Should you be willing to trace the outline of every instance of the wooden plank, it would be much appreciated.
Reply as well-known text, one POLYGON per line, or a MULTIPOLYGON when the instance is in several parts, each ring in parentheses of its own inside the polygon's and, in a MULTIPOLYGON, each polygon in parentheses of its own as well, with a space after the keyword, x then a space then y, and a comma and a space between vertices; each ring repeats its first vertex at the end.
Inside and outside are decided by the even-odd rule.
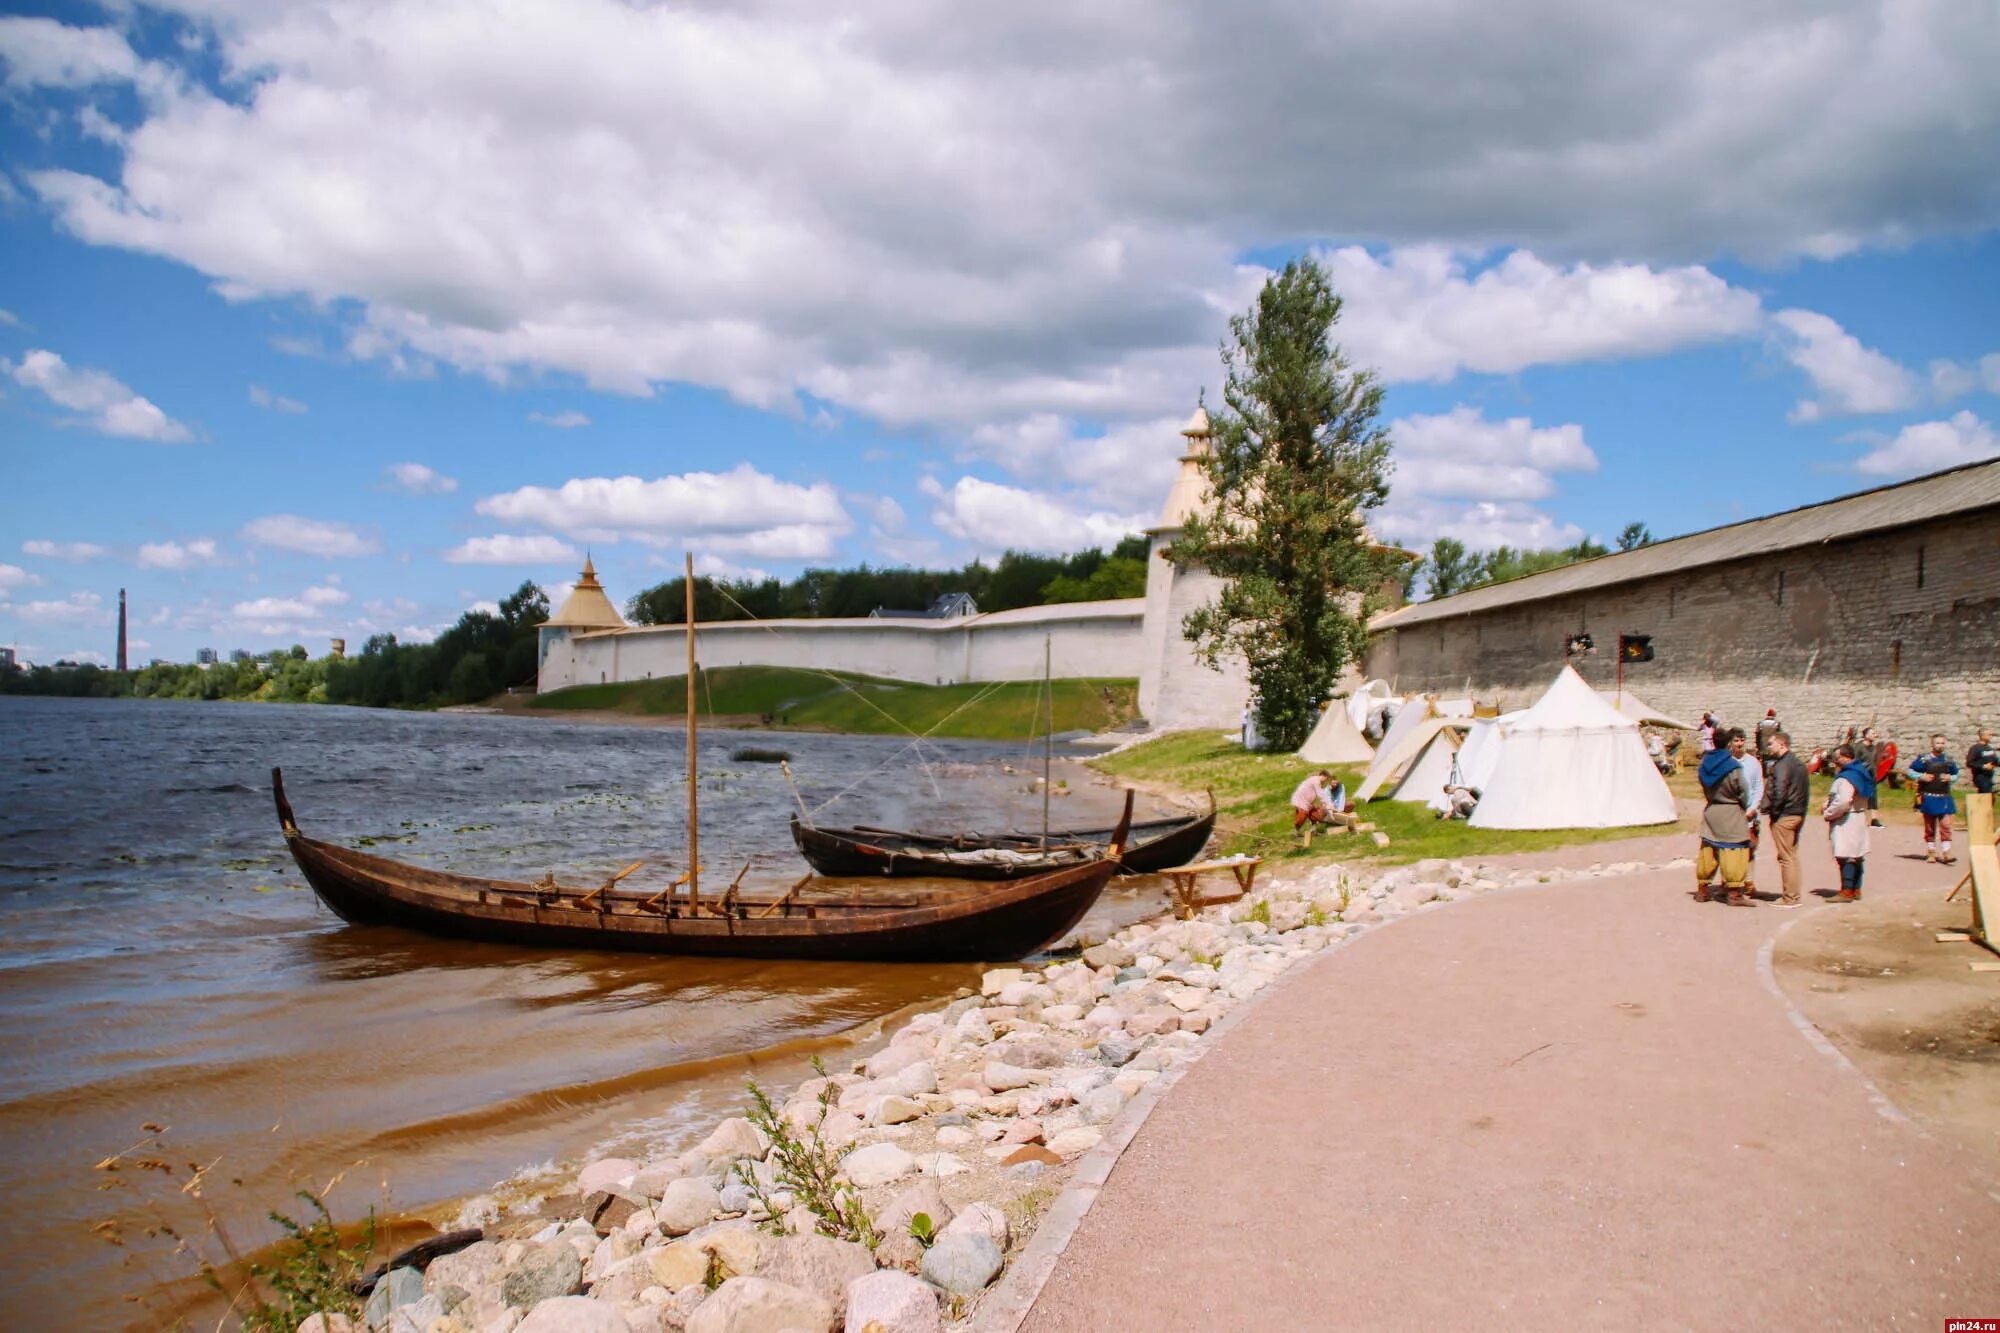
POLYGON ((1975 972, 2000 972, 2000 961, 1976 961, 1969 964, 1969 970, 1975 972))
POLYGON ((1960 931, 1938 931, 1934 937, 1936 942, 1969 942, 1973 939, 1970 934, 1960 931))

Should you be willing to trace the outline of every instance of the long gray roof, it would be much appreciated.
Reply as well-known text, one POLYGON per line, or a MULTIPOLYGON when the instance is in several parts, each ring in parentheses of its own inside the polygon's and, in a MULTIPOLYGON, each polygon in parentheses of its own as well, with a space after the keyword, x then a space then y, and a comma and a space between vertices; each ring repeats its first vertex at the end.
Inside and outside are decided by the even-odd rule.
POLYGON ((1707 530, 1398 609, 1375 618, 1371 630, 1392 629, 1671 574, 1692 566, 1713 564, 1844 539, 1941 517, 2000 505, 2000 459, 1973 464, 1756 519, 1707 530))

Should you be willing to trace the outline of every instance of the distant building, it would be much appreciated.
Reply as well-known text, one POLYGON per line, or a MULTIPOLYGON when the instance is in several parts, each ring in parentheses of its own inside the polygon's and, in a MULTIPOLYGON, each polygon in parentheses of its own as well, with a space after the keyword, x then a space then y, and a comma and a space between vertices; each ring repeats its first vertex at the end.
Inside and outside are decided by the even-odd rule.
POLYGON ((116 669, 121 672, 128 671, 127 601, 126 590, 122 588, 119 591, 116 650, 116 669))
POLYGON ((15 648, 7 647, 0 647, 0 670, 10 670, 16 668, 18 664, 15 648))
POLYGON ((876 607, 870 614, 869 619, 947 620, 967 618, 980 614, 975 599, 969 594, 962 591, 942 594, 926 610, 911 610, 876 607))
POLYGON ((335 637, 330 639, 330 656, 336 660, 343 660, 346 654, 345 638, 335 637))
POLYGON ((230 662, 238 664, 250 663, 255 660, 250 652, 239 648, 230 652, 230 662))
POLYGON ((194 659, 196 664, 203 667, 215 666, 218 660, 217 650, 209 647, 204 647, 197 650, 194 659))

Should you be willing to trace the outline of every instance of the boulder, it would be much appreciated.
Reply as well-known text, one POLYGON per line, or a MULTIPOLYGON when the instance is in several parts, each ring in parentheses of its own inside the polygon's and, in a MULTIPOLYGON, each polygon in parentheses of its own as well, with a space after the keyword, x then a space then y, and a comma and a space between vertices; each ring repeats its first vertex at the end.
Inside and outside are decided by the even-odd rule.
POLYGON ((982 1077, 987 1087, 996 1092, 1004 1092, 1030 1086, 1046 1079, 1047 1075, 1041 1071, 1022 1068, 1000 1061, 991 1061, 985 1067, 982 1077))
POLYGON ((626 1222, 636 1214, 647 1210, 646 1200, 620 1190, 607 1190, 599 1189, 586 1196, 582 1205, 581 1216, 602 1236, 623 1228, 626 1222))
POLYGON ((916 1170, 916 1160, 911 1154, 892 1143, 881 1143, 849 1153, 842 1161, 841 1168, 850 1181, 858 1187, 865 1188, 888 1184, 916 1170))
POLYGON ((426 1291, 440 1291, 447 1286, 456 1286, 470 1292, 493 1283, 494 1271, 501 1263, 501 1247, 494 1242, 482 1240, 454 1253, 438 1257, 431 1262, 424 1275, 426 1291))
POLYGON ((1000 1142, 1004 1144, 1028 1144, 1042 1141, 1044 1134, 1043 1127, 1040 1121, 1032 1119, 1020 1119, 1011 1124, 1002 1135, 1000 1142))
POLYGON ((1004 1213, 999 1207, 982 1201, 968 1204, 944 1230, 955 1234, 978 1233, 987 1236, 1003 1253, 1010 1241, 1010 1228, 1004 1213))
POLYGON ((972 1168, 958 1156, 948 1152, 942 1152, 934 1154, 927 1154, 919 1159, 920 1170, 926 1175, 944 1178, 969 1172, 972 1168))
POLYGON ((769 1151, 770 1139, 745 1117, 733 1117, 723 1121, 696 1149, 716 1161, 731 1161, 741 1158, 761 1159, 769 1151))
POLYGON ((906 1123, 919 1119, 924 1113, 924 1108, 918 1103, 907 1097, 899 1095, 889 1095, 876 1098, 869 1106, 866 1120, 872 1125, 893 1125, 906 1123))
POLYGON ((1034 1070, 1051 1070, 1061 1068, 1066 1062, 1066 1052, 1061 1045, 1045 1037, 1010 1036, 996 1046, 992 1054, 1000 1062, 1020 1068, 1034 1070))
POLYGON ((1116 1117, 1122 1109, 1126 1100, 1126 1095, 1114 1086, 1103 1086, 1084 1095, 1081 1105, 1091 1120, 1100 1123, 1108 1121, 1116 1117))
POLYGON ((660 1230, 667 1235, 679 1236, 707 1224, 722 1210, 719 1192, 704 1179, 680 1179, 670 1184, 654 1210, 655 1220, 660 1230))
POLYGON ((1101 1130, 1088 1126, 1081 1126, 1063 1130, 1050 1138, 1046 1145, 1049 1151, 1064 1159, 1074 1158, 1094 1147, 1102 1138, 1101 1130))
POLYGON ((555 1297, 537 1305, 516 1328, 516 1333, 631 1333, 630 1326, 614 1305, 581 1296, 555 1297))
POLYGON ((934 1067, 928 1060, 920 1060, 879 1081, 886 1089, 896 1094, 913 1097, 936 1092, 939 1087, 934 1067))
POLYGON ((415 1268, 405 1267, 391 1270, 375 1284, 364 1309, 364 1321, 372 1328, 385 1326, 389 1321, 391 1311, 400 1307, 412 1305, 423 1299, 426 1293, 423 1274, 415 1268))
POLYGON ((980 990, 982 996, 990 997, 999 995, 1006 987, 1021 981, 1025 974, 1022 968, 1004 968, 990 970, 982 975, 980 990))
POLYGON ((920 1270, 925 1280, 947 1291, 964 1296, 973 1296, 984 1290, 999 1273, 1003 1264, 1002 1252, 987 1235, 976 1231, 942 1235, 925 1253, 920 1270))
POLYGON ((586 1165, 578 1175, 576 1189, 578 1193, 586 1196, 594 1191, 616 1187, 637 1173, 641 1168, 637 1162, 621 1158, 604 1158, 586 1165))
POLYGON ((942 1320, 935 1294, 929 1286, 904 1272, 888 1270, 863 1276, 850 1285, 847 1295, 846 1333, 941 1333, 942 1320))
POLYGON ((813 1234, 772 1240, 764 1247, 756 1276, 811 1292, 829 1303, 836 1318, 845 1311, 847 1285, 876 1269, 872 1253, 863 1245, 813 1234))
POLYGON ((546 1300, 576 1294, 581 1290, 583 1263, 574 1246, 560 1239, 550 1242, 526 1245, 520 1256, 506 1266, 500 1280, 500 1296, 507 1305, 522 1309, 531 1309, 546 1300))
POLYGON ((651 1164, 634 1173, 625 1189, 631 1194, 651 1200, 660 1198, 669 1184, 685 1175, 674 1162, 651 1164))
POLYGON ((355 1333, 355 1327, 349 1316, 339 1313, 316 1313, 309 1316, 299 1325, 297 1333, 355 1333))
POLYGON ((1025 1162, 1039 1162, 1049 1165, 1059 1165, 1063 1159, 1039 1144, 1028 1144, 1013 1150, 998 1159, 1006 1166, 1013 1166, 1025 1162))
POLYGON ((975 1136, 970 1130, 955 1126, 945 1126, 936 1132, 936 1141, 940 1148, 950 1148, 967 1146, 976 1141, 975 1136))
POLYGON ((896 1269, 909 1274, 919 1273, 925 1247, 906 1231, 889 1235, 874 1250, 874 1260, 880 1267, 896 1269))
POLYGON ((1126 1035, 1110 1035, 1100 1040, 1096 1048, 1099 1059, 1113 1067, 1124 1066, 1140 1052, 1141 1042, 1126 1035))
POLYGON ((956 1217, 956 1210, 946 1201, 940 1188, 934 1180, 923 1179, 900 1191, 874 1218, 875 1228, 884 1235, 906 1232, 912 1219, 920 1213, 929 1217, 933 1234, 940 1232, 956 1217))
POLYGON ((1092 968, 1108 967, 1120 969, 1130 966, 1134 958, 1133 951, 1128 947, 1115 941, 1108 941, 1102 944, 1092 946, 1083 950, 1081 959, 1092 968))
POLYGON ((711 1256, 696 1244, 683 1240, 647 1252, 644 1258, 656 1284, 671 1291, 676 1291, 690 1284, 705 1284, 711 1256))
POLYGON ((868 1057, 863 1066, 863 1073, 871 1080, 885 1078, 915 1064, 925 1061, 928 1057, 927 1047, 920 1039, 890 1045, 868 1057))
POLYGON ((833 1306, 817 1294, 756 1276, 731 1278, 703 1300, 686 1322, 687 1333, 776 1333, 796 1329, 804 1333, 825 1333, 835 1326, 833 1306))

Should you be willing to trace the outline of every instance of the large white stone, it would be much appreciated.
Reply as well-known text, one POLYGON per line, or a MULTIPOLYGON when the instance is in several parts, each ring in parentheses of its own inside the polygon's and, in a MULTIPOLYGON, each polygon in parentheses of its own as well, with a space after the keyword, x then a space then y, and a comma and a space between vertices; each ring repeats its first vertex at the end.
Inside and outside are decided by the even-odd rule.
POLYGON ((826 1333, 834 1327, 835 1315, 832 1305, 816 1293, 755 1276, 731 1278, 706 1298, 686 1321, 687 1333, 777 1333, 794 1330, 804 1333, 826 1333))
POLYGON ((576 1183, 576 1192, 583 1196, 599 1190, 612 1190, 622 1182, 634 1176, 640 1169, 638 1162, 621 1158, 604 1158, 586 1165, 579 1174, 576 1183))
POLYGON ((921 1039, 893 1043, 870 1056, 865 1063, 863 1071, 870 1080, 885 1078, 928 1058, 928 1049, 921 1039))
POLYGON ((656 1222, 662 1232, 676 1237, 709 1223, 722 1208, 718 1191, 704 1179, 682 1179, 671 1182, 654 1212, 656 1222))
POLYGON ((981 995, 990 997, 999 995, 1006 987, 1021 981, 1024 975, 1024 970, 1019 968, 1003 968, 991 970, 983 974, 981 982, 981 995))
POLYGON ((848 1288, 845 1333, 940 1333, 942 1320, 934 1290, 926 1283, 901 1271, 884 1269, 855 1280, 848 1288))
POLYGON ((842 1160, 841 1169, 854 1185, 865 1188, 888 1184, 916 1170, 916 1160, 913 1155, 893 1143, 881 1143, 853 1151, 842 1160))
POLYGON ((748 1157, 761 1159, 769 1149, 770 1140, 745 1117, 733 1117, 723 1121, 698 1147, 698 1151, 713 1159, 727 1161, 748 1157))
POLYGON ((1004 1212, 993 1204, 981 1201, 968 1204, 943 1231, 957 1234, 978 1233, 990 1239, 999 1250, 1005 1251, 1010 1238, 1010 1229, 1004 1212))
POLYGON ((1046 1145, 1050 1151, 1067 1159, 1073 1158, 1095 1146, 1101 1140, 1102 1132, 1093 1127, 1081 1126, 1061 1131, 1049 1138, 1046 1145))
POLYGON ((631 1333, 631 1326, 613 1305, 583 1296, 567 1296, 543 1301, 534 1307, 517 1327, 516 1333, 631 1333))
POLYGON ((1002 1251, 984 1234, 974 1231, 942 1235, 925 1253, 921 1265, 921 1272, 926 1280, 954 1294, 969 1296, 982 1292, 999 1272, 1003 1263, 1002 1251))
POLYGON ((1050 1077, 1046 1071, 1020 1068, 1001 1061, 989 1061, 983 1070, 982 1080, 988 1088, 996 1092, 1009 1091, 1026 1087, 1046 1081, 1050 1077))

